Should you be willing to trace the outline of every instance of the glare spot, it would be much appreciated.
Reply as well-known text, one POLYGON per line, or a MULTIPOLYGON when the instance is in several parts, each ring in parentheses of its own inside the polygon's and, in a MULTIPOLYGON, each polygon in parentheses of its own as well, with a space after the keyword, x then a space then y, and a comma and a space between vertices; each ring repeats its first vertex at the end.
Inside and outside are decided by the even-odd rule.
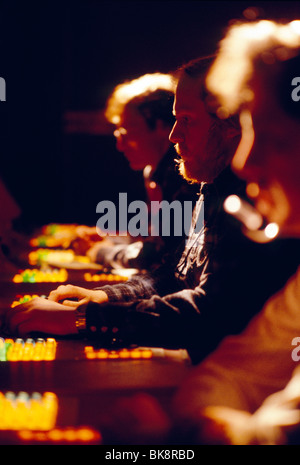
POLYGON ((224 205, 225 210, 229 213, 235 213, 239 211, 241 207, 241 201, 239 197, 235 195, 231 195, 225 200, 224 205))
POLYGON ((275 223, 271 223, 267 225, 264 231, 266 236, 267 237, 271 239, 275 238, 277 235, 279 231, 279 228, 277 224, 275 223))

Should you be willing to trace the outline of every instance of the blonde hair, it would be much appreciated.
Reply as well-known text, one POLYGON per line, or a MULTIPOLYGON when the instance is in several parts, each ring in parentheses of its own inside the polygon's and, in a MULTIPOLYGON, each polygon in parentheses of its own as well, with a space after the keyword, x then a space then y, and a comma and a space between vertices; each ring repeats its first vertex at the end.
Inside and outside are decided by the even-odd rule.
POLYGON ((248 23, 238 23, 229 28, 226 36, 220 43, 219 51, 216 59, 212 65, 206 80, 206 84, 208 91, 216 97, 219 106, 217 113, 219 117, 225 118, 238 111, 243 104, 249 102, 253 99, 253 93, 251 89, 247 84, 253 75, 255 61, 259 58, 266 64, 271 64, 277 61, 285 61, 297 55, 300 50, 300 21, 296 20, 286 24, 282 24, 267 20, 260 20, 260 21, 248 23))
POLYGON ((157 92, 166 93, 170 96, 175 94, 176 80, 172 74, 152 73, 154 74, 146 74, 136 79, 117 85, 108 100, 106 105, 105 116, 110 123, 117 124, 120 122, 120 116, 128 103, 138 98, 140 102, 157 92))

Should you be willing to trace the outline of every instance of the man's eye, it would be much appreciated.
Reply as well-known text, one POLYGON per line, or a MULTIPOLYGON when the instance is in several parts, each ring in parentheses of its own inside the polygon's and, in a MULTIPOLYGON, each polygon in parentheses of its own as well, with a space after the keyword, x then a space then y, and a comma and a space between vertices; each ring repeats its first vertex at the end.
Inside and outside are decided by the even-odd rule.
POLYGON ((191 119, 187 116, 182 116, 178 118, 177 117, 177 121, 182 123, 184 124, 188 124, 190 120, 191 119))

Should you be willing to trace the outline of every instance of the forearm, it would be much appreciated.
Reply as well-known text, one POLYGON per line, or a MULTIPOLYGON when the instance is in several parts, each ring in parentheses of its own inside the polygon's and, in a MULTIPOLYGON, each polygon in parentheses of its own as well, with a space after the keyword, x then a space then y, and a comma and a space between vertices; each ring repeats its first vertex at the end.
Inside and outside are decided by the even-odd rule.
POLYGON ((106 285, 95 289, 100 289, 107 294, 109 302, 115 303, 120 302, 133 302, 142 299, 149 299, 155 295, 163 296, 172 293, 176 292, 182 289, 183 283, 176 279, 174 271, 174 265, 167 260, 155 270, 154 270, 145 274, 139 274, 134 276, 125 283, 110 285, 106 285))
POLYGON ((155 282, 151 275, 139 275, 132 278, 125 283, 116 284, 112 285, 107 285, 94 289, 103 291, 107 295, 109 303, 135 302, 140 299, 147 299, 151 297, 156 291, 155 282))

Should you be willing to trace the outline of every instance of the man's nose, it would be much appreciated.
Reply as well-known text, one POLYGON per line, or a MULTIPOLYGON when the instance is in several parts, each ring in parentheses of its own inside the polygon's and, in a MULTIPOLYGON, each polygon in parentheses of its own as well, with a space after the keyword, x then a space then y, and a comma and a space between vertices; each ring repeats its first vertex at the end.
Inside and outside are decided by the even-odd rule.
POLYGON ((183 136, 182 132, 179 127, 177 120, 174 124, 172 129, 169 135, 169 140, 174 144, 178 143, 183 141, 183 136))

